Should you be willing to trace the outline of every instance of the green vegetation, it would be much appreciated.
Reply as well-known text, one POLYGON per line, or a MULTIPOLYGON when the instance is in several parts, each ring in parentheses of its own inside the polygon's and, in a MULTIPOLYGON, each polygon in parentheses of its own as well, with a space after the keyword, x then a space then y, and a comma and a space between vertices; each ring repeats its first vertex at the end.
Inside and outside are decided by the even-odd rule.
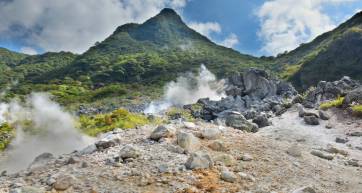
POLYGON ((184 109, 182 108, 172 107, 167 110, 166 114, 169 119, 177 119, 181 118, 186 120, 187 121, 194 121, 194 118, 189 110, 184 109))
POLYGON ((4 123, 0 125, 0 151, 4 150, 10 142, 12 138, 13 138, 15 134, 15 130, 9 124, 5 123, 4 123))
POLYGON ((264 57, 258 58, 240 53, 234 50, 220 46, 188 27, 173 10, 165 9, 158 15, 141 24, 128 24, 118 27, 113 34, 103 41, 96 44, 83 54, 78 55, 67 52, 49 53, 31 56, 14 52, 0 48, 0 92, 11 87, 4 99, 24 96, 33 91, 44 91, 52 93, 57 101, 65 105, 71 105, 81 103, 90 103, 115 97, 134 99, 141 96, 157 97, 165 84, 179 75, 186 72, 196 72, 202 63, 219 78, 224 78, 229 75, 251 67, 261 68, 290 81, 300 90, 304 90, 322 80, 335 80, 347 75, 355 79, 362 80, 362 57, 360 48, 362 44, 362 12, 357 14, 351 19, 336 29, 320 36, 310 43, 302 45, 295 50, 281 54, 277 57, 264 57))
MULTIPOLYGON (((95 136, 100 133, 111 131, 117 128, 125 129, 134 128, 137 126, 140 126, 151 123, 145 116, 133 113, 131 113, 123 109, 119 109, 107 114, 100 114, 92 116, 88 116, 84 115, 80 116, 79 121, 79 126, 82 131, 87 134, 91 136, 95 136)), ((157 120, 152 120, 155 121, 157 120)))
POLYGON ((328 109, 334 107, 341 107, 343 103, 344 99, 344 97, 339 97, 336 99, 331 101, 325 102, 321 104, 320 103, 320 108, 323 109, 328 109))
POLYGON ((290 66, 286 66, 284 71, 281 73, 280 77, 283 79, 287 79, 293 75, 298 72, 301 66, 302 65, 288 65, 290 66))
POLYGON ((286 54, 278 56, 274 61, 273 69, 283 77, 291 81, 298 90, 305 90, 309 87, 317 84, 320 80, 333 81, 341 78, 344 76, 349 76, 354 79, 358 80, 362 80, 362 55, 360 54, 362 42, 362 12, 359 12, 349 20, 332 31, 323 34, 319 36, 311 42, 306 44, 303 44, 296 49, 286 54))
POLYGON ((10 87, 5 98, 11 98, 17 96, 24 96, 33 91, 44 91, 52 93, 57 101, 65 105, 71 105, 77 103, 89 103, 114 97, 127 98, 136 98, 140 95, 151 97, 157 97, 165 84, 171 80, 175 80, 178 75, 188 72, 196 72, 202 63, 220 78, 249 67, 267 68, 267 60, 241 54, 234 50, 217 45, 195 31, 189 28, 173 10, 165 9, 158 15, 141 24, 128 24, 118 27, 113 34, 103 41, 96 44, 82 55, 76 55, 68 52, 50 53, 32 56, 24 55, 8 51, 4 54, 0 53, 0 59, 5 58, 6 64, 0 69, 2 76, 0 76, 0 90, 10 87))
POLYGON ((354 114, 358 116, 362 116, 362 105, 356 105, 352 106, 353 115, 354 114))

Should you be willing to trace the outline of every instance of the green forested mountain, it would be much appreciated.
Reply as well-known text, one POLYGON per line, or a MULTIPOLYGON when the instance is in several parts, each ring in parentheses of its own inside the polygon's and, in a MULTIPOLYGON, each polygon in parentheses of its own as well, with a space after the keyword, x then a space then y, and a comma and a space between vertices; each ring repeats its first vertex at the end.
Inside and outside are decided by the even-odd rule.
POLYGON ((0 87, 15 81, 21 83, 32 83, 43 82, 43 79, 47 77, 49 73, 55 72, 60 69, 70 64, 75 59, 76 55, 69 52, 60 52, 58 53, 50 52, 39 55, 32 56, 9 51, 10 50, 2 49, 0 51, 0 70, 1 74, 0 79, 0 87))
POLYGON ((215 73, 220 76, 224 75, 243 68, 253 66, 262 66, 262 60, 251 56, 241 54, 233 50, 217 45, 198 33, 188 27, 181 19, 177 13, 170 9, 164 9, 156 16, 141 24, 128 24, 118 27, 112 35, 102 42, 97 44, 75 60, 72 64, 66 67, 62 76, 68 76, 76 79, 80 77, 83 79, 87 78, 95 83, 98 82, 108 83, 113 82, 127 82, 160 83, 164 81, 173 79, 177 73, 198 69, 200 64, 204 64, 215 73))
POLYGON ((26 94, 32 91, 48 91, 63 101, 88 101, 109 96, 123 95, 127 97, 135 95, 141 91, 148 94, 158 91, 166 82, 175 79, 181 73, 197 70, 201 64, 204 64, 219 77, 223 77, 246 68, 255 67, 267 69, 284 78, 289 80, 299 89, 305 89, 321 80, 335 80, 345 75, 351 76, 352 78, 362 80, 362 11, 334 30, 321 35, 311 42, 303 45, 288 53, 282 54, 277 57, 263 57, 259 58, 242 54, 234 50, 216 44, 187 26, 176 12, 171 9, 164 9, 159 14, 142 24, 128 24, 120 26, 105 40, 97 43, 83 54, 76 55, 69 52, 49 53, 31 56, 0 49, 0 91, 14 82, 19 83, 11 86, 10 94, 26 94))
POLYGON ((64 101, 87 101, 121 94, 128 96, 140 91, 151 90, 145 93, 152 95, 151 91, 158 92, 166 82, 173 80, 181 73, 198 70, 201 64, 206 65, 209 69, 220 77, 246 68, 253 67, 264 68, 265 60, 251 56, 241 54, 234 50, 216 44, 187 26, 176 12, 171 9, 164 9, 159 14, 142 24, 128 24, 118 27, 115 32, 103 41, 97 43, 83 54, 77 55, 67 52, 53 53, 31 56, 23 55, 21 59, 15 60, 7 69, 11 78, 4 78, 2 86, 11 83, 11 80, 17 80, 19 84, 13 85, 10 93, 25 94, 29 92, 42 90, 50 92, 64 101))
POLYGON ((321 80, 331 81, 339 79, 346 75, 358 80, 362 80, 362 12, 359 12, 350 19, 332 31, 322 34, 310 43, 304 44, 289 53, 279 56, 276 60, 276 64, 278 64, 278 71, 285 75, 298 89, 306 89, 310 86, 317 84, 321 80))

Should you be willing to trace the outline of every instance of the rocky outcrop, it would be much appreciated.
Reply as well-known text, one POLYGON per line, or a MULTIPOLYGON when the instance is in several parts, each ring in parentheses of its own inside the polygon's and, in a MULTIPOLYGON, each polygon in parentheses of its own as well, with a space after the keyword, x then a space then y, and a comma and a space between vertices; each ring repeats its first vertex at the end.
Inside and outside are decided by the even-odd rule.
POLYGON ((331 100, 336 98, 339 96, 345 96, 351 91, 361 85, 358 82, 353 80, 349 77, 345 76, 340 80, 332 82, 328 82, 324 81, 319 82, 315 89, 312 89, 307 92, 307 95, 303 103, 303 106, 307 108, 313 108, 317 106, 322 101, 331 100))
POLYGON ((343 102, 343 106, 347 107, 349 105, 353 103, 362 104, 362 86, 359 86, 359 87, 347 93, 345 97, 343 102))
POLYGON ((202 106, 202 110, 197 112, 192 112, 193 115, 199 115, 196 117, 209 121, 217 119, 225 121, 227 125, 238 129, 256 132, 258 127, 264 127, 270 125, 265 116, 259 116, 262 112, 271 113, 278 115, 284 114, 286 108, 291 107, 284 101, 292 101, 297 94, 297 92, 291 84, 275 79, 271 78, 265 71, 256 69, 250 69, 242 73, 236 74, 228 78, 226 92, 227 96, 219 101, 212 101, 207 98, 199 100, 197 103, 202 106), (257 124, 257 128, 255 128, 255 124, 250 123, 245 120, 253 120, 257 124), (235 112, 239 113, 240 115, 235 114, 235 112))

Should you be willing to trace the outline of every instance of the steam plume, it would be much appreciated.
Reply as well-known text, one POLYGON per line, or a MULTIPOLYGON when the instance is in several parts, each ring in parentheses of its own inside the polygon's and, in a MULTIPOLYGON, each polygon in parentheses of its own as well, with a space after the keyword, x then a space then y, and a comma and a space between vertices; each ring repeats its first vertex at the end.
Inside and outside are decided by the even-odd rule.
POLYGON ((172 106, 180 106, 188 104, 196 103, 198 99, 203 98, 209 98, 212 100, 219 100, 225 95, 223 91, 224 89, 224 80, 217 81, 215 75, 210 72, 203 64, 200 68, 199 74, 195 76, 193 73, 189 73, 185 76, 178 77, 176 81, 173 81, 167 84, 165 88, 165 93, 161 101, 154 101, 146 108, 144 112, 148 114, 156 114, 164 111, 168 108, 172 106))
POLYGON ((14 101, 9 104, 0 104, 0 122, 7 122, 16 128, 16 136, 5 153, 5 159, 0 162, 0 168, 9 172, 15 172, 26 168, 33 160, 37 156, 42 153, 47 152, 57 155, 65 153, 69 153, 74 150, 82 148, 91 143, 92 139, 84 136, 75 129, 74 119, 70 114, 65 112, 57 103, 51 101, 48 95, 40 93, 30 95, 25 104, 14 101), (29 128, 37 131, 35 132, 29 132, 29 128), (31 121, 31 124, 23 124, 28 121, 31 121))

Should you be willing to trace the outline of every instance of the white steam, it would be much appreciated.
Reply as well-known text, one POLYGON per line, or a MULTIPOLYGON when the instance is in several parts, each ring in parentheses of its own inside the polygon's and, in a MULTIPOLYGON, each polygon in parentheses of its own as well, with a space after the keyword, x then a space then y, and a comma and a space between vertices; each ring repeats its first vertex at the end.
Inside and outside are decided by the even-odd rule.
POLYGON ((4 116, 8 108, 8 105, 3 103, 0 103, 0 125, 5 122, 5 117, 4 116))
POLYGON ((25 104, 14 101, 8 104, 0 104, 0 124, 3 122, 7 122, 16 128, 16 136, 5 153, 5 158, 0 163, 1 170, 6 170, 9 172, 14 172, 27 168, 36 156, 45 152, 51 153, 57 155, 65 153, 69 153, 75 150, 83 148, 87 145, 92 142, 92 139, 81 134, 75 127, 75 123, 74 119, 70 114, 65 112, 58 104, 50 100, 49 95, 40 93, 30 95, 25 104), (35 134, 28 129, 36 129, 35 134), (31 124, 23 124, 25 123, 30 121, 31 124))
POLYGON ((225 96, 224 91, 224 80, 218 81, 214 75, 203 65, 201 65, 199 73, 196 77, 191 73, 189 73, 185 76, 178 77, 176 81, 173 81, 167 84, 165 88, 165 93, 161 101, 154 101, 146 108, 144 112, 148 114, 156 114, 164 111, 172 106, 183 106, 183 105, 196 103, 198 99, 203 98, 209 98, 212 100, 219 100, 225 96))

